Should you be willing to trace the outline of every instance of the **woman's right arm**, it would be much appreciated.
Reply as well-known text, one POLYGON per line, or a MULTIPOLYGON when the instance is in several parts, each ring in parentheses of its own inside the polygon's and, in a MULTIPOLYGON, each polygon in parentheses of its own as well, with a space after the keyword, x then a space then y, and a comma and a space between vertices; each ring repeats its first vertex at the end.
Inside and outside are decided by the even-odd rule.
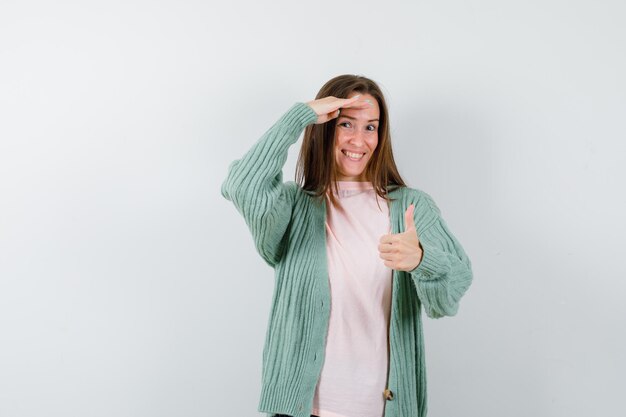
POLYGON ((289 146, 296 142, 305 127, 312 123, 325 123, 337 117, 341 108, 361 108, 368 107, 368 103, 360 102, 359 95, 347 99, 330 96, 306 102, 297 102, 269 129, 262 136, 242 158, 234 161, 229 165, 227 176, 221 186, 221 195, 232 202, 243 216, 252 234, 257 251, 266 262, 273 267, 280 261, 284 247, 284 237, 291 218, 291 212, 297 186, 294 182, 282 183, 282 169, 287 159, 289 146))
POLYGON ((285 232, 289 224, 295 191, 295 183, 285 184, 282 180, 282 170, 287 158, 289 146, 296 142, 306 126, 319 120, 316 113, 307 103, 297 102, 270 128, 262 136, 243 157, 230 163, 227 175, 221 186, 221 195, 231 201, 242 215, 251 232, 258 252, 268 265, 274 267, 282 255, 285 232))

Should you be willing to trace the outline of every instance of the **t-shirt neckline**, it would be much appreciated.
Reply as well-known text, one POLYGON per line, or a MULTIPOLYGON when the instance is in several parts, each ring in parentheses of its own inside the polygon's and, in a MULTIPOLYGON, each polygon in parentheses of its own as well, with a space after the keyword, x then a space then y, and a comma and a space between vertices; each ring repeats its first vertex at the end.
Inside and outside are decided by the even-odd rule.
POLYGON ((337 185, 338 189, 343 190, 361 190, 372 189, 374 188, 372 182, 368 181, 353 181, 341 180, 337 181, 337 185))

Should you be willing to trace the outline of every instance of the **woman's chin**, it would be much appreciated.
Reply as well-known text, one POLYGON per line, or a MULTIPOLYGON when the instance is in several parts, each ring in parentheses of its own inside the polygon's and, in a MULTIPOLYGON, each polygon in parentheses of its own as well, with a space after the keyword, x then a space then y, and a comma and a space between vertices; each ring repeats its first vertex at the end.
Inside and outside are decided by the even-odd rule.
POLYGON ((342 181, 361 181, 362 173, 363 172, 347 172, 345 171, 339 175, 339 180, 342 181))

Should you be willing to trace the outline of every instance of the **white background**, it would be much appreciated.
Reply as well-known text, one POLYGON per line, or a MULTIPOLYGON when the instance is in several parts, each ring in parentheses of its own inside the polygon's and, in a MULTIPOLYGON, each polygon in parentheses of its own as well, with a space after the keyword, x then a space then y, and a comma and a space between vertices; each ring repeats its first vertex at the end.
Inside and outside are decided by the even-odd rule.
MULTIPOLYGON (((618 415, 623 409, 626 339, 625 195, 626 7, 622 1, 529 0, 236 2, 178 1, 3 1, 0 5, 0 417, 257 416, 262 351, 273 286, 273 271, 257 254, 242 216, 218 192, 229 162, 240 157, 294 102, 311 100, 326 80, 343 73, 363 74, 379 82, 388 100, 396 161, 407 184, 430 193, 473 262, 474 280, 455 318, 425 319, 429 417, 497 417, 618 415)), ((283 180, 292 180, 300 139, 291 149, 283 180)))

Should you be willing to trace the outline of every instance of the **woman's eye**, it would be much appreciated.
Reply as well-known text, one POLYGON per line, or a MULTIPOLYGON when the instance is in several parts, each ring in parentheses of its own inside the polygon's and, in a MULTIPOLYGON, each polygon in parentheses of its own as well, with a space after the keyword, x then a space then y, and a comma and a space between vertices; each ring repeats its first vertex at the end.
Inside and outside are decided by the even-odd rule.
MULTIPOLYGON (((368 125, 367 131, 375 131, 377 130, 377 126, 375 125, 368 125)), ((352 127, 348 125, 350 125, 350 122, 342 122, 338 124, 341 126, 348 127, 352 127), (347 125, 349 126, 344 126, 347 125)))

